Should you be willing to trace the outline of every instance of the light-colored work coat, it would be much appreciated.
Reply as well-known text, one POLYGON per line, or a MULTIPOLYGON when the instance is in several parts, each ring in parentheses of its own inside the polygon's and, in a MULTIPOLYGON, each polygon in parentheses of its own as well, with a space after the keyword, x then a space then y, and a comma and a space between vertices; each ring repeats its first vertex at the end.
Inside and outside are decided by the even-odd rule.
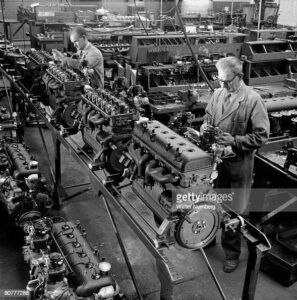
POLYGON ((89 77, 91 77, 91 81, 90 83, 92 87, 97 88, 104 88, 104 63, 102 54, 99 49, 97 49, 94 45, 89 42, 88 43, 83 50, 78 51, 79 59, 74 59, 67 57, 65 57, 62 61, 62 65, 66 67, 71 67, 75 69, 80 69, 81 65, 84 60, 88 63, 87 67, 94 70, 94 74, 89 77))
POLYGON ((206 120, 211 126, 219 127, 222 131, 230 133, 235 139, 236 146, 232 147, 237 156, 229 159, 224 159, 222 163, 218 166, 219 175, 215 186, 219 189, 231 189, 233 196, 233 201, 226 204, 239 213, 246 213, 249 202, 254 163, 254 157, 256 150, 262 146, 267 141, 269 134, 270 126, 266 107, 260 95, 251 88, 242 83, 238 91, 231 95, 231 101, 222 114, 222 109, 225 100, 228 96, 227 89, 221 88, 215 91, 206 108, 206 120))

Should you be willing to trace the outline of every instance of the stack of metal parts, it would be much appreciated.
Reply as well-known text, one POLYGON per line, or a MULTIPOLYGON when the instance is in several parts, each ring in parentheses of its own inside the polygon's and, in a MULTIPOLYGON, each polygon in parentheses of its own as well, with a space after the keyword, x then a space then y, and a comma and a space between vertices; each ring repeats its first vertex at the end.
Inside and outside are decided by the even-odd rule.
POLYGON ((285 136, 290 137, 297 137, 297 111, 295 110, 281 110, 283 111, 273 112, 269 114, 270 126, 271 137, 285 136))

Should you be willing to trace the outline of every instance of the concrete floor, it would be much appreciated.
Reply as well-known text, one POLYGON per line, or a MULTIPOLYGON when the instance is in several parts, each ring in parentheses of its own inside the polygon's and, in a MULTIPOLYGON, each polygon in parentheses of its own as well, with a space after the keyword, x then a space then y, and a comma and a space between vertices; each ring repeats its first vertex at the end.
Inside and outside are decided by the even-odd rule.
MULTIPOLYGON (((112 264, 112 272, 120 285, 122 290, 126 294, 128 299, 137 299, 134 287, 110 221, 102 201, 91 190, 86 193, 76 197, 69 201, 64 203, 58 214, 64 215, 68 220, 80 220, 88 235, 88 238, 92 245, 97 245, 102 256, 112 264)), ((113 209, 114 215, 128 255, 138 282, 143 297, 150 300, 159 299, 160 282, 157 277, 156 264, 153 257, 127 224, 119 211, 113 209)), ((190 299, 213 300, 221 298, 209 273, 198 251, 194 252, 184 252, 184 256, 179 253, 175 262, 190 272, 200 273, 196 279, 178 286, 175 292, 176 299, 190 299)), ((2 223, 0 237, 0 290, 7 289, 24 289, 28 278, 28 269, 22 259, 21 242, 17 242, 9 236, 2 223)), ((223 252, 219 243, 214 247, 206 250, 207 255, 228 300, 240 300, 245 272, 247 255, 246 244, 243 242, 243 251, 239 268, 234 273, 226 274, 222 272, 223 252)), ((265 274, 260 273, 255 299, 274 300, 278 299, 287 300, 297 300, 297 283, 287 288, 272 279, 265 274)), ((63 185, 67 186, 81 183, 90 182, 87 174, 62 147, 62 175, 63 185)), ((32 154, 36 156, 40 163, 40 167, 46 177, 50 179, 48 166, 37 128, 26 128, 25 135, 25 141, 30 148, 32 154)), ((53 159, 53 149, 51 142, 49 130, 43 129, 50 152, 51 159, 53 159)), ((83 188, 72 188, 66 190, 70 195, 83 188)))

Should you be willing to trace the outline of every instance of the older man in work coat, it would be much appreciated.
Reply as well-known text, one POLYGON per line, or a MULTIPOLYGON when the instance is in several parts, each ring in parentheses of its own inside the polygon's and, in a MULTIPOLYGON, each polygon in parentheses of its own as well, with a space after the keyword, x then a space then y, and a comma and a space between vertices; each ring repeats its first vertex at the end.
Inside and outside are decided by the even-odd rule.
MULTIPOLYGON (((214 127, 218 127, 224 132, 217 140, 218 143, 226 146, 230 145, 235 153, 235 157, 224 160, 218 167, 218 177, 215 182, 215 188, 227 190, 234 193, 233 200, 227 204, 234 210, 241 214, 246 214, 248 210, 254 163, 254 157, 256 150, 260 147, 267 141, 269 134, 269 121, 266 108, 260 96, 251 88, 245 85, 242 79, 242 64, 240 60, 235 57, 227 57, 219 60, 216 66, 218 70, 218 78, 222 87, 215 91, 206 109, 206 123, 214 127)), ((237 268, 241 251, 241 236, 239 232, 226 231, 222 231, 222 244, 226 257, 223 267, 224 272, 230 273, 237 268)))

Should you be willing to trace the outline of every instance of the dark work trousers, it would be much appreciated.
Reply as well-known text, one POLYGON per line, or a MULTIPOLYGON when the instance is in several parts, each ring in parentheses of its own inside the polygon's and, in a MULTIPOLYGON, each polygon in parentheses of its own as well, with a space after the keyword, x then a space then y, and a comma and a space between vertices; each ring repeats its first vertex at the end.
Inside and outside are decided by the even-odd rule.
MULTIPOLYGON (((225 203, 227 205, 233 210, 242 215, 247 214, 248 206, 248 200, 249 198, 252 180, 253 163, 253 159, 245 159, 238 161, 225 161, 218 165, 218 173, 219 175, 215 183, 215 188, 218 193, 232 195, 232 200, 225 203)), ((231 259, 238 258, 241 252, 241 235, 239 231, 234 232, 231 230, 225 231, 223 228, 221 241, 224 252, 227 259, 231 259)))

